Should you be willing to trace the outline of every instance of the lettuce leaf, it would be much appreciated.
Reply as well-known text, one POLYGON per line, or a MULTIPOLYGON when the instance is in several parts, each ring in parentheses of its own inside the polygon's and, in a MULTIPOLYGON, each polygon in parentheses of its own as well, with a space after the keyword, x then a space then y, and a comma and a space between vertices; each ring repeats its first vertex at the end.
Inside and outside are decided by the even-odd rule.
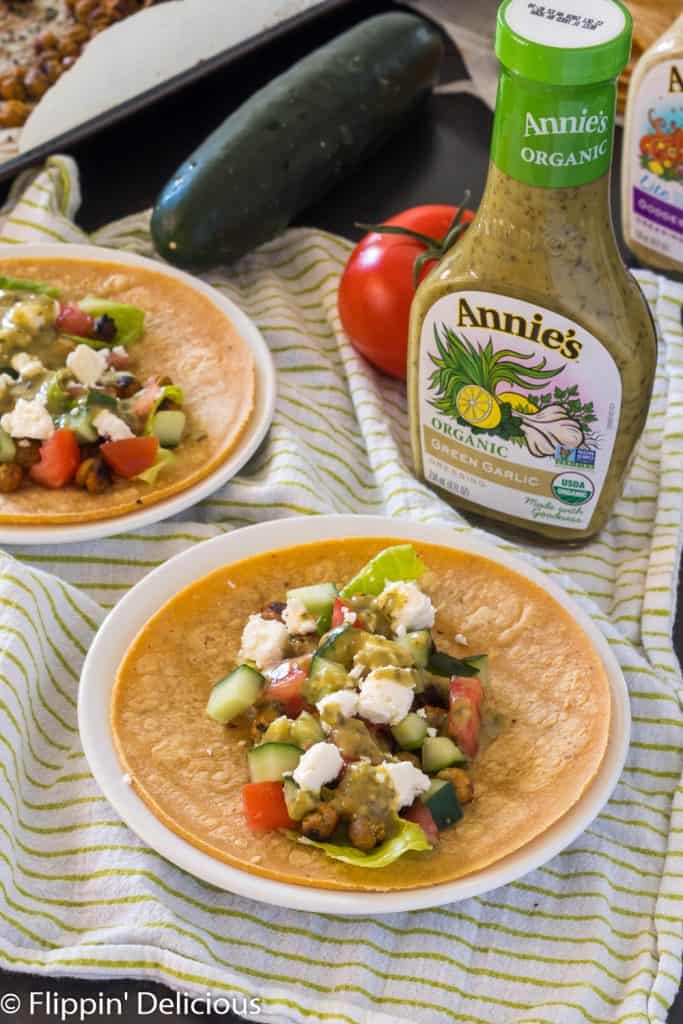
POLYGON ((25 291, 34 294, 43 294, 55 298, 59 297, 60 293, 58 288, 46 283, 27 279, 21 279, 3 275, 0 275, 0 290, 7 291, 20 292, 25 291))
POLYGON ((142 335, 144 328, 145 314, 143 310, 135 306, 104 299, 93 296, 87 296, 78 303, 80 308, 94 318, 104 315, 108 315, 114 320, 116 327, 116 336, 111 343, 112 346, 127 346, 139 340, 142 335))
POLYGON ((341 597, 346 598, 356 594, 377 595, 381 593, 387 582, 403 581, 407 582, 418 579, 426 570, 426 566, 418 556, 410 543, 386 548, 371 559, 346 585, 341 591, 341 597))
POLYGON ((350 845, 344 845, 315 841, 302 836, 297 837, 300 843, 318 848, 331 858, 355 866, 367 868, 381 868, 389 865, 409 851, 424 851, 432 848, 422 828, 416 823, 397 817, 395 834, 368 854, 350 845))
POLYGON ((175 461, 175 457, 173 453, 167 449, 159 446, 154 464, 146 470, 136 475, 133 479, 140 480, 151 485, 156 483, 159 473, 175 461))

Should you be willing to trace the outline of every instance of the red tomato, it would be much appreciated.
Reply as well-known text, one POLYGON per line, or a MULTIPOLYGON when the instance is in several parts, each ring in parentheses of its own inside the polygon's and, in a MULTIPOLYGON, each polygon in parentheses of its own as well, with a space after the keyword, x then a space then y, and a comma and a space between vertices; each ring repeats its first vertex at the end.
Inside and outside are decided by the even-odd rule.
MULTIPOLYGON (((371 232, 360 241, 353 251, 341 278, 338 297, 338 308, 343 327, 354 346, 374 365, 392 376, 402 379, 406 378, 409 317, 411 303, 414 295, 413 272, 415 261, 427 248, 426 244, 407 236, 371 232)), ((439 241, 444 238, 454 219, 458 208, 444 205, 414 207, 388 220, 385 224, 405 227, 439 241)), ((474 218, 472 211, 464 210, 461 223, 468 224, 474 218)), ((420 275, 420 281, 434 265, 434 259, 426 262, 420 275)))
POLYGON ((303 694, 303 687, 308 675, 308 667, 303 667, 298 660, 293 659, 282 663, 272 675, 270 681, 263 691, 264 698, 282 705, 287 716, 295 717, 307 706, 303 694))
POLYGON ((131 478, 147 469, 154 464, 159 446, 157 437, 149 435, 108 442, 100 446, 100 451, 104 459, 115 473, 126 478, 131 478))
MULTIPOLYGON (((333 629, 345 624, 346 620, 344 617, 344 611, 355 613, 351 604, 340 598, 336 598, 334 602, 331 625, 333 629)), ((355 624, 361 627, 361 621, 360 616, 356 615, 355 624)))
POLYGON ((403 812, 403 817, 419 825, 424 831, 429 842, 433 845, 437 845, 439 835, 437 827, 431 812, 418 798, 409 809, 403 812))
POLYGON ((242 791, 243 805, 249 828, 255 831, 264 831, 282 828, 295 827, 296 823, 291 819, 287 811, 284 795, 284 790, 282 782, 259 782, 244 784, 242 791))
POLYGON ((29 474, 33 481, 45 487, 56 489, 63 487, 72 480, 75 475, 81 460, 79 448, 75 433, 69 429, 58 429, 46 440, 42 444, 40 450, 40 461, 30 467, 29 474))
POLYGON ((479 744, 479 735, 481 724, 481 706, 483 698, 483 685, 478 677, 454 677, 450 679, 449 696, 448 734, 467 757, 472 758, 476 755, 479 744))
POLYGON ((83 337, 87 337, 91 336, 94 326, 94 321, 92 317, 75 305, 67 305, 61 304, 60 311, 56 319, 56 326, 59 331, 83 337))

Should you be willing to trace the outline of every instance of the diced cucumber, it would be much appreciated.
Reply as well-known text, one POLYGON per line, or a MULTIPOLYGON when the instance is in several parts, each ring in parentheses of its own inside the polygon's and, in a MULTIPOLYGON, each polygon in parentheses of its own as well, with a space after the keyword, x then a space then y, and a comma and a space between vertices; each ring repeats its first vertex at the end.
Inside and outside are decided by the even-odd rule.
POLYGON ((450 738, 440 736, 432 737, 428 736, 424 741, 422 748, 422 765, 425 772, 431 774, 456 764, 466 763, 467 759, 456 744, 450 738))
POLYGON ((315 653, 314 658, 319 656, 329 661, 336 662, 344 666, 347 670, 352 667, 354 655, 368 634, 349 625, 342 625, 333 630, 320 645, 315 653))
POLYGON ((458 659, 444 652, 433 650, 430 654, 428 659, 427 666, 429 672, 435 675, 448 677, 457 676, 473 677, 479 674, 479 669, 469 664, 469 660, 458 659))
POLYGON ((211 692, 207 706, 206 712, 208 716, 221 724, 225 724, 244 712, 256 702, 264 683, 264 677, 255 669, 247 665, 241 665, 227 676, 215 684, 211 692))
POLYGON ((438 829, 441 830, 454 824, 463 817, 463 811, 454 788, 450 781, 439 779, 434 779, 429 788, 421 797, 422 802, 430 811, 438 829))
POLYGON ((403 750, 415 750, 421 747, 427 735, 427 731, 428 727, 426 721, 414 712, 410 712, 403 720, 396 725, 392 727, 392 733, 396 741, 403 750))
POLYGON ((169 410, 159 410, 153 417, 148 432, 158 438, 160 445, 166 448, 175 448, 180 443, 186 422, 186 414, 181 410, 169 410))
POLYGON ((309 712, 304 710, 299 715, 293 723, 291 727, 291 735, 294 744, 305 750, 316 743, 325 740, 325 733, 318 719, 309 712))
POLYGON ((309 677, 303 688, 307 702, 315 704, 325 696, 344 688, 349 684, 349 678, 346 670, 339 662, 330 661, 316 653, 312 659, 309 677))
POLYGON ((16 445, 14 441, 8 433, 4 429, 0 428, 0 463, 9 463, 13 462, 16 454, 16 445))
POLYGON ((289 816, 295 821, 299 821, 316 808, 317 802, 313 794, 306 790, 302 790, 291 778, 284 778, 284 794, 285 802, 289 816))
POLYGON ((299 600, 305 607, 310 616, 317 618, 326 612, 333 604, 338 595, 337 587, 332 583, 321 583, 292 589, 287 591, 287 599, 299 600))
POLYGON ((488 655, 482 654, 464 659, 467 665, 476 670, 476 674, 481 678, 484 683, 488 682, 488 655))
POLYGON ((71 429, 76 435, 77 439, 80 444, 88 444, 96 442, 98 438, 98 434, 96 429, 92 423, 89 411, 85 407, 80 407, 70 412, 65 414, 60 417, 60 427, 71 429))
POLYGON ((410 632, 399 638, 395 642, 409 653, 413 659, 415 666, 422 668, 426 668, 429 660, 429 656, 433 646, 431 632, 427 629, 410 632))
POLYGON ((248 765, 251 782, 264 782, 281 781, 285 773, 293 771, 296 767, 303 753, 302 749, 292 744, 282 743, 264 743, 252 748, 248 753, 248 765))

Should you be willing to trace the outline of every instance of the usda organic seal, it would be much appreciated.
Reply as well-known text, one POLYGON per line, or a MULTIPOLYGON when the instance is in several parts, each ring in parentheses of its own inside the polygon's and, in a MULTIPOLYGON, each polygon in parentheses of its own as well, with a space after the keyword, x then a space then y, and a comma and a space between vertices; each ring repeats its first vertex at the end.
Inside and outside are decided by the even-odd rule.
POLYGON ((591 480, 582 474, 571 472, 560 474, 553 479, 551 486, 552 492, 557 499, 568 505, 583 505, 593 497, 594 491, 594 486, 591 480))

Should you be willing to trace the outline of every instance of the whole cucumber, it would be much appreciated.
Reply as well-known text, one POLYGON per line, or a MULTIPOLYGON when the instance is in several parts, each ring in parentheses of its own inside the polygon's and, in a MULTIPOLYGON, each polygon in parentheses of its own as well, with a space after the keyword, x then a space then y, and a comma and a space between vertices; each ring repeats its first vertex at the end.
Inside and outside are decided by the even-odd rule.
POLYGON ((179 168, 157 199, 150 226, 157 251, 172 263, 190 268, 233 261, 286 228, 294 217, 330 189, 390 135, 436 82, 444 49, 437 30, 415 15, 398 12, 371 17, 306 57, 261 89, 225 120, 179 168))

